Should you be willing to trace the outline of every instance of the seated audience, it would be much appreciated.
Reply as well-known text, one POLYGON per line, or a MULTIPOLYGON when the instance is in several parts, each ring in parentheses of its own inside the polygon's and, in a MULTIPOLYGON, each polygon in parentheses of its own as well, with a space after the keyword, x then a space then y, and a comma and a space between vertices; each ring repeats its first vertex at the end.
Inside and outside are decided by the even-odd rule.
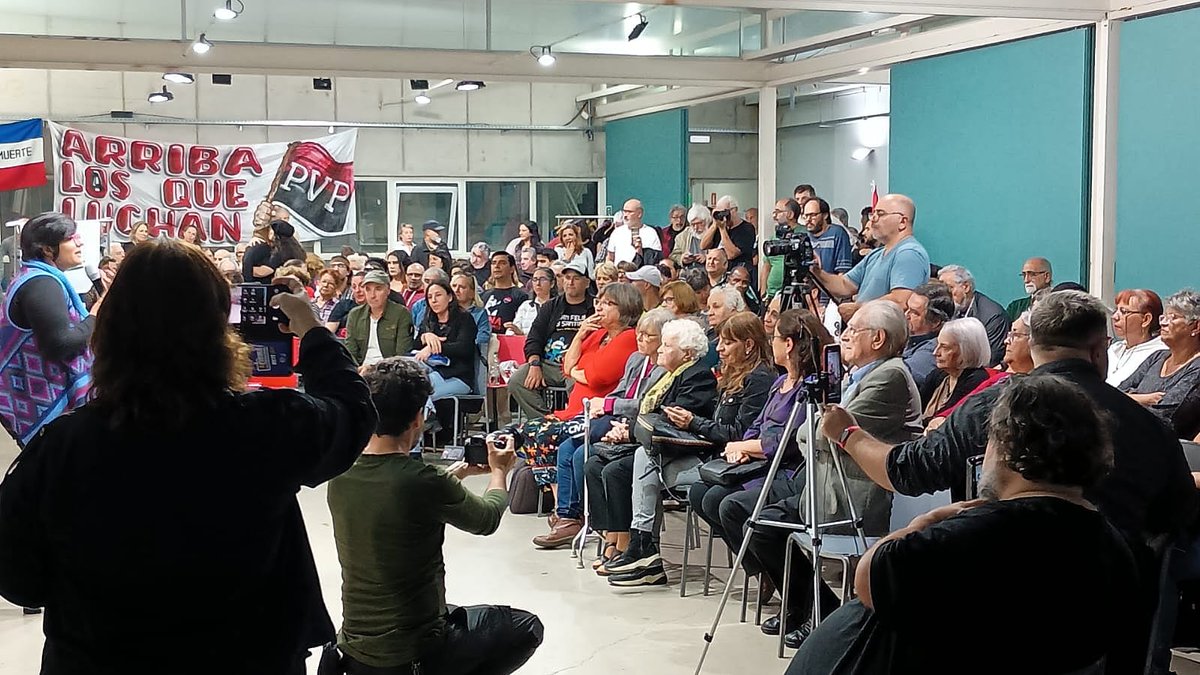
POLYGON ((455 274, 451 281, 451 287, 460 308, 470 314, 476 325, 475 343, 481 358, 485 361, 492 333, 489 318, 479 297, 473 274, 455 274))
POLYGON ((531 248, 522 248, 517 255, 518 261, 518 276, 522 283, 523 290, 530 293, 529 282, 532 274, 538 267, 536 257, 536 251, 531 248))
POLYGON ((702 312, 706 311, 711 290, 707 275, 703 269, 692 268, 686 269, 680 274, 680 280, 686 282, 692 289, 696 296, 702 312))
MULTIPOLYGON (((907 332, 904 315, 893 302, 879 300, 864 304, 852 318, 840 340, 843 362, 852 369, 844 387, 842 405, 856 410, 855 418, 870 432, 900 443, 917 437, 921 434, 919 399, 916 387, 900 356, 907 332)), ((832 454, 840 437, 823 437, 816 440, 817 459, 814 474, 817 483, 794 495, 787 495, 762 511, 764 520, 793 523, 807 522, 801 511, 809 489, 819 489, 818 504, 824 505, 817 522, 827 523, 849 519, 849 510, 832 454)), ((813 596, 813 567, 805 556, 793 556, 788 604, 779 617, 763 622, 762 631, 773 636, 784 630, 786 646, 797 648, 812 630, 813 596)), ((875 537, 888 533, 892 497, 851 460, 841 458, 846 484, 866 536, 875 537)), ((747 559, 752 560, 747 570, 762 570, 775 588, 782 588, 786 540, 791 532, 778 528, 766 528, 752 536, 747 559)), ((826 616, 838 606, 837 596, 821 581, 820 616, 826 616)), ((852 527, 841 527, 832 529, 833 533, 854 534, 852 527)), ((722 519, 722 526, 733 527, 736 523, 722 519)), ((730 516, 749 517, 738 510, 730 516)))
POLYGON ((1112 324, 1115 340, 1109 348, 1107 382, 1113 386, 1120 386, 1152 353, 1167 349, 1160 336, 1160 320, 1163 313, 1162 301, 1155 291, 1142 289, 1123 290, 1116 296, 1116 307, 1112 316, 1112 324))
POLYGON ((509 333, 517 335, 527 335, 542 306, 546 304, 557 295, 558 289, 553 272, 549 270, 537 270, 531 278, 532 296, 525 300, 518 309, 511 326, 507 326, 509 333))
POLYGON ((774 330, 781 312, 782 302, 782 296, 777 293, 772 296, 767 304, 763 317, 764 328, 767 335, 774 335, 774 330))
POLYGON ((491 277, 491 270, 490 266, 492 254, 492 250, 486 242, 481 241, 475 243, 471 248, 468 261, 470 266, 469 272, 476 278, 477 284, 481 287, 485 287, 491 277))
POLYGON ((487 466, 472 466, 459 462, 445 469, 410 459, 409 454, 420 438, 423 426, 422 402, 432 394, 432 386, 421 368, 409 360, 394 358, 369 366, 364 374, 380 417, 374 433, 351 468, 330 482, 327 497, 342 575, 342 624, 337 643, 341 656, 338 673, 420 672, 431 675, 473 672, 512 673, 528 660, 542 642, 543 627, 537 616, 519 609, 488 605, 453 607, 446 605, 442 543, 446 524, 479 536, 496 532, 508 501, 506 477, 515 459, 511 449, 499 450, 489 442, 487 466), (472 475, 489 475, 489 482, 482 496, 468 491, 459 480, 472 475))
POLYGON ((1005 348, 1005 340, 1011 326, 1011 322, 1002 306, 986 295, 976 290, 974 277, 966 268, 959 265, 948 265, 941 268, 937 277, 950 288, 956 307, 955 318, 974 317, 984 325, 990 347, 990 357, 985 365, 995 365, 1001 362, 1005 348))
POLYGON ((745 266, 739 265, 729 272, 728 280, 728 284, 737 289, 741 294, 748 311, 756 315, 761 314, 762 309, 761 301, 756 290, 752 285, 749 271, 745 266))
POLYGON ((1011 320, 1015 320, 1020 314, 1030 309, 1033 303, 1035 294, 1050 288, 1053 284, 1052 269, 1049 259, 1037 257, 1025 260, 1020 273, 1022 278, 1026 296, 1013 300, 1006 308, 1006 313, 1011 320))
POLYGON ((618 270, 614 264, 607 262, 603 262, 596 265, 594 272, 595 289, 597 293, 607 285, 618 281, 618 270))
POLYGON ((662 306, 671 311, 676 318, 698 315, 701 309, 694 291, 685 281, 677 280, 664 285, 662 289, 662 306))
MULTIPOLYGON (((519 286, 516 270, 515 260, 512 255, 504 251, 497 251, 491 255, 490 274, 485 286, 486 290, 482 295, 483 306, 488 316, 492 332, 498 335, 512 330, 520 309, 529 297, 519 286)), ((534 316, 529 316, 530 324, 534 316)))
POLYGON ((1179 438, 1192 439, 1200 432, 1200 358, 1200 303, 1200 293, 1190 290, 1183 290, 1167 298, 1160 322, 1160 337, 1167 349, 1152 353, 1118 388, 1151 411, 1179 438))
POLYGON ((365 290, 362 283, 365 276, 364 272, 358 271, 352 273, 347 290, 347 295, 338 301, 332 310, 325 324, 326 328, 339 336, 345 332, 348 316, 350 311, 366 302, 365 290))
MULTIPOLYGON (((593 442, 609 431, 613 420, 636 417, 641 397, 664 372, 656 363, 662 326, 673 317, 669 311, 661 307, 644 313, 638 321, 636 329, 637 350, 626 361, 622 378, 611 394, 589 399, 589 409, 583 412, 589 420, 588 429, 593 442)), ((556 512, 550 517, 550 532, 533 538, 533 543, 540 548, 555 548, 570 542, 582 527, 585 448, 582 436, 570 436, 558 446, 556 471, 557 491, 556 512)), ((619 540, 616 532, 609 533, 607 525, 602 523, 602 516, 593 512, 591 526, 595 531, 604 533, 606 555, 611 558, 616 551, 624 551, 628 544, 628 531, 619 540)), ((627 482, 624 499, 618 503, 630 505, 631 487, 627 482)))
MULTIPOLYGON (((437 267, 431 267, 426 269, 422 276, 422 285, 426 290, 430 284, 436 281, 449 285, 451 280, 447 272, 437 267)), ((423 319, 429 305, 425 302, 421 301, 416 303, 412 309, 413 320, 414 326, 419 326, 423 319)), ((424 290, 422 300, 424 300, 424 290)))
POLYGON ((715 290, 725 285, 728 281, 728 269, 729 271, 728 258, 723 248, 717 248, 709 249, 705 254, 705 270, 709 287, 715 290))
MULTIPOLYGON (((716 408, 711 417, 676 405, 662 407, 662 413, 671 424, 713 444, 720 453, 730 441, 741 440, 745 431, 761 413, 773 381, 777 378, 770 343, 757 316, 741 311, 723 324, 718 349, 722 365, 722 375, 718 383, 716 408)), ((666 457, 652 456, 643 445, 634 454, 633 515, 631 537, 650 544, 651 549, 643 548, 642 557, 619 568, 619 559, 607 564, 610 586, 660 585, 666 582, 661 560, 653 548, 655 517, 659 506, 661 489, 678 487, 680 473, 697 467, 702 461, 710 458, 708 454, 666 457)), ((668 334, 682 328, 685 332, 680 338, 681 345, 686 342, 686 333, 694 333, 698 339, 704 339, 698 324, 668 328, 668 334)))
POLYGON ((406 287, 401 293, 401 298, 405 307, 412 311, 418 302, 424 299, 424 279, 425 267, 419 263, 412 263, 406 267, 405 275, 406 287))
MULTIPOLYGON (((717 384, 711 370, 700 361, 709 347, 702 330, 695 322, 687 319, 675 319, 664 324, 657 360, 664 373, 644 394, 640 403, 637 417, 613 422, 610 431, 602 437, 602 441, 612 443, 634 443, 634 425, 638 424, 638 417, 650 413, 665 414, 664 410, 671 407, 685 408, 703 416, 710 416, 715 408, 717 384)), ((636 585, 664 585, 666 580, 653 531, 632 529, 634 522, 632 512, 629 521, 615 522, 615 518, 607 524, 615 533, 628 532, 629 542, 628 548, 598 568, 597 572, 603 576, 640 571, 636 585)), ((595 485, 603 479, 637 480, 639 475, 618 476, 607 471, 597 456, 587 461, 585 471, 589 486, 589 497, 592 513, 609 508, 603 502, 610 489, 604 485, 595 485)), ((640 501, 635 501, 639 506, 637 524, 644 526, 645 511, 640 501)), ((618 495, 623 491, 617 487, 611 494, 618 495)), ((651 522, 654 515, 651 507, 651 522)))
POLYGON ((417 350, 413 357, 425 366, 432 384, 430 402, 452 396, 467 394, 473 390, 476 379, 476 366, 479 356, 476 345, 477 325, 474 319, 456 302, 454 292, 449 284, 441 280, 434 280, 427 284, 423 315, 417 329, 417 350))
POLYGON ((365 303, 350 310, 347 317, 346 347, 358 365, 369 365, 385 358, 408 355, 413 347, 413 318, 409 311, 403 306, 388 300, 389 282, 386 273, 377 270, 365 273, 362 284, 365 303))
POLYGON ((618 274, 617 280, 622 283, 628 283, 627 275, 630 273, 640 269, 640 266, 633 262, 625 261, 627 262, 616 263, 618 274))
POLYGON ((629 284, 611 284, 595 300, 595 312, 580 323, 562 358, 562 371, 574 383, 564 408, 542 417, 531 417, 521 428, 522 447, 518 451, 518 456, 532 466, 538 485, 556 485, 557 454, 559 446, 566 438, 580 434, 583 427, 583 399, 607 396, 618 385, 629 357, 638 348, 635 328, 642 313, 640 296, 629 284))
POLYGON ((39 629, 45 633, 41 665, 43 673, 305 673, 309 650, 334 638, 297 497, 302 484, 315 487, 348 469, 377 424, 369 392, 347 351, 320 324, 298 281, 272 300, 300 341, 298 369, 305 374, 305 390, 245 390, 250 371, 249 349, 228 322, 232 294, 226 281, 199 248, 171 239, 138 245, 128 253, 95 319, 91 398, 48 424, 29 442, 0 485, 0 595, 19 606, 48 608, 39 629), (131 628, 136 626, 138 645, 130 644, 131 628))
POLYGON ((663 278, 664 283, 672 281, 678 278, 678 269, 675 263, 669 258, 665 258, 656 265, 663 278))
POLYGON ((708 336, 710 345, 705 361, 710 367, 717 368, 718 362, 716 355, 717 342, 720 329, 724 322, 735 313, 745 311, 747 309, 741 292, 728 284, 720 288, 713 290, 709 296, 707 315, 705 319, 707 323, 706 335, 708 336))
POLYGON ((316 293, 313 299, 313 306, 322 325, 329 322, 331 313, 340 300, 338 291, 344 280, 342 273, 335 269, 329 268, 322 271, 319 276, 316 293))
POLYGON ((902 356, 920 392, 937 368, 934 353, 937 343, 937 336, 943 325, 954 316, 954 302, 947 287, 939 282, 928 282, 915 288, 906 301, 905 315, 909 331, 909 337, 902 356))
POLYGON ((661 274, 656 266, 647 265, 626 274, 626 279, 642 295, 644 311, 648 311, 655 308, 661 304, 660 288, 663 282, 661 274))
POLYGON ((550 412, 550 408, 540 391, 547 386, 566 387, 568 374, 563 369, 563 358, 581 324, 594 313, 593 298, 588 292, 588 282, 582 260, 577 259, 565 267, 562 277, 564 293, 543 305, 527 334, 524 351, 527 362, 517 370, 509 380, 508 389, 524 413, 531 418, 543 417, 550 412))
POLYGON ((1058 376, 1041 374, 1016 379, 1004 388, 990 417, 979 499, 937 508, 874 544, 859 563, 854 580, 858 598, 828 618, 796 654, 787 672, 791 675, 818 673, 978 673, 982 674, 1103 672, 1142 673, 1146 652, 1137 645, 1139 605, 1137 571, 1127 545, 1086 496, 1114 465, 1106 420, 1083 389, 1058 376), (1030 565, 1030 551, 1055 551, 1054 565, 1030 565), (1015 626, 1020 626, 1020 640, 1010 639, 1015 626))
POLYGON ((549 267, 558 260, 558 253, 552 248, 548 247, 544 247, 537 250, 536 255, 537 266, 540 268, 547 268, 549 267))
POLYGON ((401 250, 395 250, 388 253, 386 259, 386 270, 390 279, 390 287, 392 291, 401 294, 403 301, 403 294, 408 289, 406 278, 407 268, 411 262, 408 254, 401 250))
POLYGON ((931 375, 922 394, 924 406, 923 421, 927 428, 939 426, 941 422, 934 422, 990 376, 985 368, 990 355, 990 350, 985 329, 979 319, 965 318, 948 321, 939 332, 934 354, 937 371, 931 375))
POLYGON ((1012 324, 1011 329, 1006 339, 1006 349, 1003 361, 1004 371, 1013 374, 1028 374, 1035 368, 1030 347, 1030 311, 1021 314, 1012 324))

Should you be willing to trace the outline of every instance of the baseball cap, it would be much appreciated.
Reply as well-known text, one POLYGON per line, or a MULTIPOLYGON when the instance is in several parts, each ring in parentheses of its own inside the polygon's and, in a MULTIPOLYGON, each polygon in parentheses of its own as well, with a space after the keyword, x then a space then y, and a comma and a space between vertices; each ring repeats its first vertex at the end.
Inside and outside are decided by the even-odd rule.
POLYGON ((390 280, 388 276, 385 272, 377 270, 372 270, 365 273, 362 284, 367 284, 374 283, 387 286, 390 285, 390 280))
POLYGON ((432 219, 427 221, 423 225, 423 230, 432 230, 436 231, 440 233, 445 231, 445 227, 441 225, 438 221, 432 219))
POLYGON ((582 276, 587 277, 587 266, 585 261, 579 256, 576 257, 564 265, 562 271, 564 273, 572 271, 582 276))
POLYGON ((630 281, 644 281, 656 287, 661 287, 662 281, 662 275, 656 266, 643 266, 637 270, 627 273, 626 278, 630 281))

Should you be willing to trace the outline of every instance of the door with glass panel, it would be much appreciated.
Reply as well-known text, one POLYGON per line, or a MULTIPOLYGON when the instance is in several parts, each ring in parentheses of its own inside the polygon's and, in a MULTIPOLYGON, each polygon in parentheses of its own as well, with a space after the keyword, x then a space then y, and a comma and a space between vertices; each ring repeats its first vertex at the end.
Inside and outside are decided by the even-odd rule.
POLYGON ((455 184, 405 184, 397 183, 396 188, 396 216, 391 225, 390 234, 392 243, 398 242, 401 224, 411 224, 414 229, 414 243, 419 243, 423 239, 422 224, 429 220, 436 220, 447 229, 443 234, 443 240, 451 251, 459 250, 458 214, 459 206, 459 187, 455 184))

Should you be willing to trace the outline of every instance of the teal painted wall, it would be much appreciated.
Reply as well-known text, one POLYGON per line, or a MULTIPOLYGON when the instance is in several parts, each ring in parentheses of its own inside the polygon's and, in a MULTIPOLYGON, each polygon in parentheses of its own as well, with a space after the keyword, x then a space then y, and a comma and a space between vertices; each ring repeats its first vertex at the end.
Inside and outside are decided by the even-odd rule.
POLYGON ((1197 125, 1197 112, 1200 108, 1200 73, 1195 66, 1200 59, 1200 10, 1187 10, 1125 22, 1120 34, 1117 166, 1118 182, 1115 274, 1117 288, 1149 288, 1164 296, 1183 288, 1200 286, 1196 260, 1197 231, 1194 200, 1200 180, 1196 167, 1200 152, 1200 129, 1197 125))
POLYGON ((637 198, 642 201, 645 211, 645 222, 658 226, 665 225, 670 207, 676 203, 688 204, 688 118, 686 110, 673 110, 610 122, 605 126, 606 164, 606 201, 617 213, 626 199, 637 198))
POLYGON ((891 122, 889 190, 911 196, 918 207, 914 231, 935 264, 961 263, 973 272, 980 290, 1004 305, 1024 294, 1019 273, 1023 259, 1040 255, 1051 259, 1056 282, 1086 280, 1088 135, 1090 129, 1091 29, 1081 29, 893 66, 891 72, 891 122))

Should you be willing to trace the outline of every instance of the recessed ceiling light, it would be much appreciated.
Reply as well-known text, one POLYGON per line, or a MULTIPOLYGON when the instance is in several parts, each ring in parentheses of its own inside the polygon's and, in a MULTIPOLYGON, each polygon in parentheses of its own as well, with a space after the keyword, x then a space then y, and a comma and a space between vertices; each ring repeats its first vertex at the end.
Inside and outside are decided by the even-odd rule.
POLYGON ((244 10, 244 5, 240 0, 236 1, 237 9, 234 8, 234 0, 226 0, 223 6, 217 7, 213 13, 214 18, 223 21, 230 21, 236 19, 244 10))
POLYGON ((173 95, 167 88, 165 84, 160 91, 156 91, 149 94, 147 100, 151 103, 158 103, 167 102, 173 100, 173 95))
POLYGON ((480 81, 460 81, 456 86, 457 91, 474 91, 486 86, 484 82, 480 81))
POLYGON ((213 43, 209 40, 207 38, 205 33, 201 33, 197 39, 191 44, 191 49, 194 53, 202 55, 208 52, 213 47, 213 43))
POLYGON ((426 105, 430 103, 431 99, 426 92, 420 92, 414 97, 414 101, 419 105, 426 105))
POLYGON ((535 56, 538 63, 543 66, 546 67, 552 66, 556 61, 556 57, 553 53, 550 45, 530 47, 531 54, 535 56))
POLYGON ((195 80, 194 76, 188 73, 171 72, 163 74, 162 79, 168 82, 179 84, 193 84, 195 80))

